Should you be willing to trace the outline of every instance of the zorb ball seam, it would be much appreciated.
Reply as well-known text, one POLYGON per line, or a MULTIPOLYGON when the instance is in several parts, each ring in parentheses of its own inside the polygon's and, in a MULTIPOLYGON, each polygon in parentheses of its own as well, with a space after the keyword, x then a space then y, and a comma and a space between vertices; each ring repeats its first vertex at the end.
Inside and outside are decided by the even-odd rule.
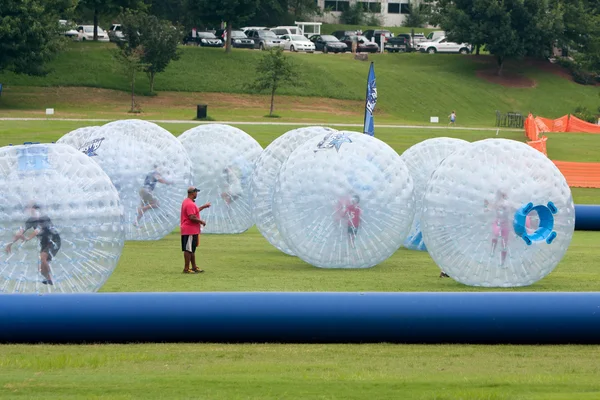
POLYGON ((81 133, 74 131, 62 137, 58 142, 71 145, 98 163, 108 175, 119 192, 124 209, 126 240, 159 240, 173 231, 179 224, 181 203, 185 196, 187 188, 191 183, 191 162, 180 142, 167 130, 151 122, 140 120, 121 120, 106 124, 97 129, 89 129, 81 133))
POLYGON ((0 239, 3 248, 0 257, 0 293, 72 293, 97 291, 109 277, 118 263, 124 243, 123 212, 118 193, 110 179, 98 164, 85 155, 69 146, 60 144, 38 144, 21 146, 0 147, 0 239))
POLYGON ((390 257, 400 246, 410 226, 414 212, 413 182, 404 163, 393 149, 379 139, 355 132, 340 131, 325 134, 321 137, 311 138, 291 153, 280 169, 273 197, 273 214, 279 230, 285 241, 297 256, 308 263, 321 268, 366 268, 374 266, 390 257))
POLYGON ((253 219, 259 231, 271 244, 281 251, 289 255, 295 255, 281 235, 277 227, 273 214, 273 196, 277 178, 281 166, 294 150, 309 139, 317 136, 321 137, 336 131, 330 128, 314 126, 290 130, 276 139, 263 150, 257 161, 252 175, 250 192, 251 194, 253 219))
POLYGON ((489 139, 476 142, 446 158, 435 171, 428 183, 424 201, 424 210, 422 220, 422 231, 429 253, 439 267, 452 278, 467 285, 491 287, 513 287, 533 284, 547 275, 556 267, 566 252, 574 232, 574 205, 570 189, 565 179, 553 162, 540 152, 520 142, 503 139, 489 139))
POLYGON ((193 166, 193 178, 198 191, 196 201, 199 205, 210 202, 212 206, 202 212, 202 219, 206 221, 206 226, 202 228, 202 233, 215 234, 228 234, 241 233, 249 229, 254 223, 252 216, 252 205, 250 193, 250 180, 257 160, 263 149, 255 139, 240 129, 225 124, 206 124, 190 129, 177 138, 192 160, 193 166))

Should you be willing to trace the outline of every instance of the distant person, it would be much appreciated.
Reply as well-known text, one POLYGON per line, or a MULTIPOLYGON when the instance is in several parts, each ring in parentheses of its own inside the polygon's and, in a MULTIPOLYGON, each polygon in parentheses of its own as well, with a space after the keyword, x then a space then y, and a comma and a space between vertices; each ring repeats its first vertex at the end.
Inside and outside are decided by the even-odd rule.
POLYGON ((495 211, 495 217, 492 227, 491 252, 490 256, 494 256, 499 240, 501 243, 501 266, 504 266, 507 254, 511 223, 511 217, 509 214, 509 210, 507 200, 507 194, 501 190, 497 190, 495 201, 490 203, 487 199, 484 202, 485 211, 495 211))
POLYGON ((139 226, 139 222, 143 216, 145 212, 151 209, 158 208, 160 205, 159 201, 154 197, 153 192, 158 182, 169 185, 174 184, 162 177, 158 170, 158 166, 154 164, 154 169, 146 175, 142 188, 140 188, 139 193, 141 199, 141 203, 137 210, 137 217, 134 223, 135 226, 139 226))
POLYGON ((32 204, 27 209, 30 216, 25 223, 25 228, 21 227, 14 236, 13 241, 6 246, 6 252, 10 255, 12 245, 21 239, 24 243, 36 237, 39 239, 40 247, 40 272, 45 279, 41 283, 48 285, 53 285, 53 282, 50 270, 50 263, 56 255, 61 247, 61 238, 48 216, 41 214, 41 210, 40 206, 36 204, 32 204), (33 229, 32 233, 28 236, 24 235, 29 229, 33 229))
POLYGON ((225 183, 225 187, 224 191, 221 195, 222 199, 229 205, 233 202, 241 197, 243 193, 242 185, 240 177, 240 173, 238 169, 233 167, 227 167, 222 170, 223 175, 223 179, 225 183))
POLYGON ((355 243, 360 223, 362 211, 359 204, 360 202, 360 197, 355 194, 348 200, 346 199, 341 201, 338 207, 338 215, 340 219, 346 221, 347 227, 347 231, 349 242, 352 248, 355 248, 355 243))
POLYGON ((455 125, 456 119, 456 111, 455 113, 454 109, 448 117, 450 119, 449 126, 451 125, 455 125))
POLYGON ((195 204, 195 200, 197 196, 198 189, 194 187, 188 187, 187 198, 182 202, 180 225, 182 250, 184 254, 184 268, 183 273, 188 274, 194 274, 204 272, 204 270, 197 267, 195 253, 199 240, 199 236, 201 232, 201 226, 206 226, 206 222, 200 218, 200 211, 210 207, 211 203, 207 203, 200 207, 195 204))

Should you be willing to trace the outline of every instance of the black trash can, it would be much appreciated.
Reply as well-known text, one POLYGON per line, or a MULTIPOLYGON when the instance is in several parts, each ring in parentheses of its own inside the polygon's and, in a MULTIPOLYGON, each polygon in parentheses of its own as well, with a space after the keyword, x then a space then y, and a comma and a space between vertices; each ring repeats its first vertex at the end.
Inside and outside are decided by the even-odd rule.
POLYGON ((201 104, 197 105, 197 119, 202 119, 207 117, 207 105, 206 105, 201 104))

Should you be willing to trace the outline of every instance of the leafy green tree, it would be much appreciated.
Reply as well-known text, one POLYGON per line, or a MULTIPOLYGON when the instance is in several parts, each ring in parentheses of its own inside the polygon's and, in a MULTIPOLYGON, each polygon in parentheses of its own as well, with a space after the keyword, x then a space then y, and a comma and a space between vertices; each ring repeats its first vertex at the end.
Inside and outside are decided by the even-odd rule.
POLYGON ((0 70, 11 70, 17 73, 33 75, 43 75, 47 73, 46 64, 60 49, 64 39, 61 35, 66 29, 59 24, 58 19, 69 16, 75 6, 75 0, 0 0, 0 70))
POLYGON ((142 72, 148 66, 143 63, 144 49, 141 45, 134 48, 129 47, 128 45, 124 45, 115 50, 113 54, 123 72, 127 77, 129 79, 131 92, 131 107, 129 112, 132 113, 141 112, 137 106, 136 108, 135 95, 135 86, 137 74, 138 72, 142 72))
POLYGON ((150 81, 150 92, 154 92, 154 83, 156 74, 163 72, 171 61, 180 59, 180 53, 178 49, 182 34, 180 29, 173 26, 169 21, 163 20, 159 20, 155 15, 148 15, 143 12, 127 11, 121 15, 122 29, 126 42, 119 42, 118 45, 126 52, 130 52, 139 47, 143 48, 140 61, 144 66, 143 70, 147 74, 150 81))
POLYGON ((497 58, 497 74, 501 76, 505 60, 509 58, 518 58, 526 56, 541 56, 547 53, 554 43, 560 36, 563 30, 563 11, 561 7, 551 7, 547 0, 439 0, 436 7, 436 15, 431 19, 447 32, 450 40, 460 42, 465 42, 475 45, 484 45, 487 50, 497 58))
POLYGON ((226 23, 227 35, 226 47, 226 52, 231 52, 231 31, 233 25, 243 24, 255 14, 259 5, 259 0, 222 0, 218 1, 212 0, 188 0, 188 11, 190 15, 205 22, 221 23, 222 22, 226 23))
POLYGON ((269 90, 271 95, 269 116, 273 116, 274 106, 274 99, 277 89, 284 85, 288 85, 295 86, 299 84, 299 73, 296 66, 291 62, 290 58, 284 55, 282 48, 278 47, 268 51, 260 60, 256 67, 257 77, 255 81, 247 87, 251 89, 259 91, 269 90))

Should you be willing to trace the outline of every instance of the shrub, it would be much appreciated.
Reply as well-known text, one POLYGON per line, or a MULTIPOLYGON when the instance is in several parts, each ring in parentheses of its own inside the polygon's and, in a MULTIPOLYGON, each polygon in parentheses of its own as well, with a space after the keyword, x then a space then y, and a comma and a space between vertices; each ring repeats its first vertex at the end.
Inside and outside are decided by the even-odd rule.
POLYGON ((371 26, 376 27, 382 26, 382 22, 380 17, 381 16, 377 14, 372 12, 370 12, 366 14, 365 22, 367 26, 371 26))
POLYGON ((593 115, 591 111, 585 107, 580 106, 575 109, 575 111, 573 115, 582 120, 587 121, 585 122, 596 123, 598 118, 594 115, 593 115))
POLYGON ((364 17, 363 12, 363 7, 360 2, 358 2, 352 5, 351 5, 341 13, 341 21, 343 24, 354 25, 362 25, 364 17))

